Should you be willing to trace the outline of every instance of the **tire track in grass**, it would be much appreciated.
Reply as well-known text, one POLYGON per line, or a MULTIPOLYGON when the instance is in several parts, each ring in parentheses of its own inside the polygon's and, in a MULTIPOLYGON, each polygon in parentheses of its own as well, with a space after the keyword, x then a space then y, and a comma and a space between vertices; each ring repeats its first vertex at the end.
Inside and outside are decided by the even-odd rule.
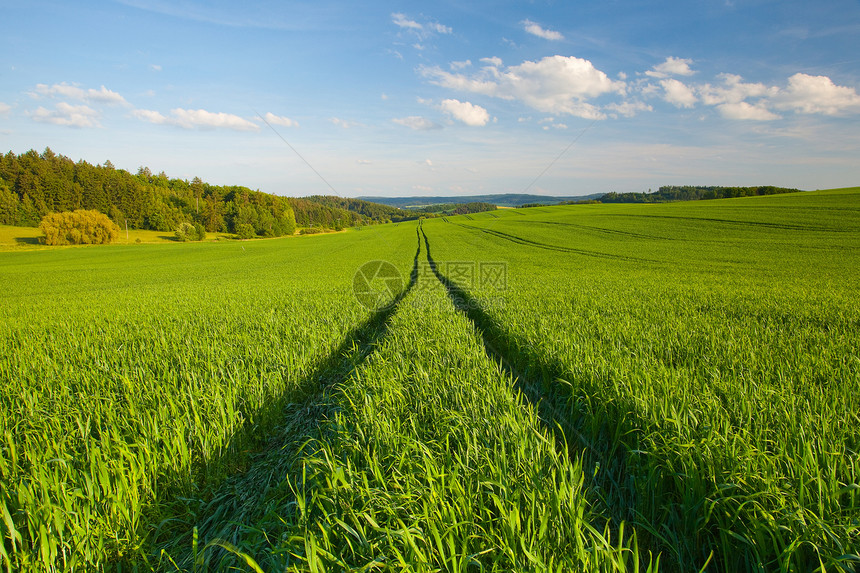
POLYGON ((569 253, 598 258, 650 263, 658 263, 659 261, 637 257, 593 251, 571 247, 567 247, 540 242, 492 229, 481 228, 469 225, 458 223, 454 223, 463 228, 476 232, 483 232, 499 238, 523 245, 548 250, 569 253))
MULTIPOLYGON (((408 284, 389 305, 373 312, 364 322, 353 328, 336 349, 320 360, 300 385, 305 400, 286 404, 277 400, 270 406, 285 410, 284 418, 263 450, 250 455, 254 459, 248 469, 229 478, 218 488, 210 499, 181 499, 173 517, 164 520, 152 537, 157 552, 152 558, 161 567, 192 567, 196 553, 208 543, 213 543, 206 553, 207 563, 217 563, 225 556, 223 542, 238 547, 242 538, 268 509, 267 500, 272 500, 279 493, 292 496, 292 491, 283 491, 284 477, 296 473, 302 446, 323 421, 332 415, 334 406, 329 398, 332 391, 351 376, 373 353, 388 333, 391 321, 402 301, 417 284, 419 258, 421 254, 421 232, 416 228, 417 246, 408 284)), ((281 496, 276 505, 284 505, 281 496)))
POLYGON ((846 232, 845 230, 816 226, 802 225, 786 223, 775 223, 760 221, 748 221, 727 219, 708 217, 698 217, 665 215, 643 214, 613 213, 612 216, 621 216, 626 217, 668 219, 690 221, 698 223, 704 222, 728 224, 746 227, 761 227, 772 229, 799 231, 834 232, 846 232))
POLYGON ((449 297, 457 310, 465 315, 480 334, 486 354, 495 360, 523 391, 523 395, 538 409, 541 420, 554 431, 559 427, 584 446, 597 452, 592 443, 572 426, 566 416, 555 406, 545 399, 539 382, 530 378, 516 368, 503 352, 498 350, 486 332, 499 331, 493 323, 493 319, 482 307, 477 300, 438 270, 438 265, 432 257, 428 238, 421 227, 427 259, 433 273, 446 289, 449 297))
MULTIPOLYGON (((446 289, 448 296, 457 310, 469 320, 479 334, 486 355, 499 364, 503 371, 514 381, 515 386, 536 411, 541 421, 556 437, 563 449, 567 450, 569 458, 575 456, 579 450, 577 444, 587 449, 597 461, 597 468, 602 464, 609 468, 612 464, 617 465, 617 459, 621 453, 618 449, 619 444, 607 452, 604 444, 598 444, 572 425, 570 411, 565 409, 557 398, 548 394, 544 379, 548 373, 555 373, 558 369, 548 365, 541 365, 542 378, 534 376, 517 368, 504 351, 497 348, 497 341, 503 350, 511 347, 511 341, 507 340, 504 332, 476 299, 441 272, 432 256, 428 237, 421 226, 419 228, 425 244, 426 257, 433 273, 446 289)), ((627 515, 613 515, 612 520, 615 527, 628 519, 627 515)), ((609 479, 616 490, 621 490, 622 486, 607 471, 603 476, 609 479)), ((613 505, 604 501, 605 507, 609 508, 613 505)), ((598 498, 603 494, 597 492, 598 498)))
MULTIPOLYGON (((517 366, 514 353, 518 343, 482 306, 481 302, 441 272, 432 256, 428 237, 421 227, 427 259, 432 271, 445 288, 455 308, 466 316, 479 334, 486 354, 497 363, 514 382, 515 387, 535 410, 543 423, 555 436, 570 458, 581 456, 584 464, 593 468, 587 489, 599 501, 614 529, 629 523, 636 527, 641 554, 663 557, 669 570, 705 571, 714 558, 714 551, 708 558, 707 551, 716 548, 709 545, 703 555, 680 557, 664 535, 668 532, 654 528, 660 524, 649 524, 639 519, 639 492, 628 469, 629 464, 642 452, 632 447, 622 432, 622 427, 601 423, 600 429, 585 434, 573 424, 577 418, 576 405, 571 403, 571 398, 578 398, 565 393, 570 384, 563 379, 565 369, 561 364, 541 358, 522 369, 517 366), (650 538, 643 536, 646 531, 650 538)), ((633 403, 616 403, 615 416, 621 420, 638 417, 633 403)), ((582 398, 588 402, 597 397, 588 395, 582 398)))
POLYGON ((618 235, 641 239, 654 240, 676 240, 672 238, 633 232, 587 225, 564 222, 550 221, 531 220, 529 221, 513 221, 518 223, 551 225, 571 227, 589 231, 613 235, 618 235))
MULTIPOLYGON (((662 431, 643 418, 634 400, 613 400, 608 409, 593 411, 591 405, 601 400, 600 389, 586 383, 573 392, 574 385, 563 379, 573 375, 565 365, 551 358, 528 352, 525 360, 519 358, 525 344, 482 307, 481 302, 441 272, 431 255, 429 239, 421 228, 428 260, 435 277, 444 285, 453 304, 471 321, 478 332, 486 351, 515 382, 515 386, 535 409, 541 419, 567 447, 570 457, 581 455, 585 466, 594 468, 587 487, 614 524, 625 522, 634 525, 639 536, 639 547, 661 556, 661 564, 669 571, 744 570, 762 570, 762 550, 751 544, 745 535, 757 535, 760 530, 742 525, 722 530, 719 522, 710 519, 715 507, 731 507, 733 496, 704 485, 704 494, 690 493, 698 487, 695 483, 688 486, 677 481, 683 474, 665 474, 670 480, 642 472, 661 472, 673 467, 682 469, 686 461, 683 452, 662 450, 665 462, 649 463, 646 458, 654 453, 640 449, 640 438, 662 431), (687 495, 694 495, 691 500, 680 499, 687 495), (698 522, 706 523, 699 530, 698 522), (638 426, 637 419, 646 423, 638 426)), ((846 554, 830 559, 830 564, 845 564, 854 559, 853 555, 846 554)), ((709 480, 710 475, 702 474, 689 478, 709 480)), ((766 566, 773 567, 776 561, 770 560, 766 566)), ((722 479, 717 473, 712 479, 722 479)), ((786 551, 796 548, 791 544, 786 551)))

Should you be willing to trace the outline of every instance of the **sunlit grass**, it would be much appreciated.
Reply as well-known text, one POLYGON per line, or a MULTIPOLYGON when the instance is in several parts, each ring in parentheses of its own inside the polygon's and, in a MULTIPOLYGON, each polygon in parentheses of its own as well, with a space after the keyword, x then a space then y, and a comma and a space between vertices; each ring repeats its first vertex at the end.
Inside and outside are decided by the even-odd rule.
POLYGON ((860 195, 856 189, 834 193, 653 206, 570 207, 523 210, 524 216, 457 226, 459 218, 424 225, 438 260, 503 259, 509 262, 505 304, 487 310, 482 327, 524 376, 540 385, 543 397, 552 402, 569 439, 582 447, 607 513, 636 527, 641 545, 663 554, 662 565, 681 570, 697 569, 711 557, 718 570, 809 570, 852 563, 860 552, 860 416, 860 308, 857 303, 860 262, 860 195), (529 245, 505 239, 503 233, 535 241, 529 245))
MULTIPOLYGON (((860 246, 860 189, 666 205, 582 205, 499 211, 424 221, 421 235, 415 223, 366 228, 361 231, 270 240, 159 245, 143 240, 113 246, 30 250, 14 247, 0 258, 0 564, 7 570, 203 570, 616 571, 780 571, 851 570, 860 555, 860 246), (405 291, 393 308, 374 311, 359 305, 352 292, 355 269, 369 260, 389 260, 402 271, 405 291), (449 263, 504 262, 507 287, 447 274, 449 263)), ((0 243, 21 231, 0 227, 0 243)))

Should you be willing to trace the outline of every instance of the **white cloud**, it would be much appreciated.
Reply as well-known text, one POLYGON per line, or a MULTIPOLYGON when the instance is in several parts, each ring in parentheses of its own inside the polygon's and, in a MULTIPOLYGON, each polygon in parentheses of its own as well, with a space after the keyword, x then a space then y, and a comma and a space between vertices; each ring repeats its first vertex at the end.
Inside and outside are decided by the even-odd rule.
POLYGON ((449 64, 452 70, 461 70, 471 66, 472 64, 471 60, 467 60, 463 61, 454 61, 449 64))
POLYGON ((335 117, 331 117, 329 120, 332 124, 345 129, 349 129, 355 127, 360 127, 363 125, 357 122, 350 121, 335 117))
POLYGON ((537 62, 526 61, 521 64, 500 69, 501 60, 493 61, 494 66, 485 68, 471 76, 447 72, 438 67, 423 68, 422 73, 434 84, 456 90, 482 94, 503 99, 520 101, 541 112, 575 115, 584 118, 604 118, 603 114, 586 99, 612 93, 625 94, 627 85, 623 82, 610 80, 606 74, 594 67, 590 61, 578 58, 557 55, 544 58, 537 62))
POLYGON ((274 114, 270 112, 267 112, 264 117, 268 123, 282 126, 287 127, 298 127, 299 125, 296 121, 284 116, 279 116, 274 114))
POLYGON ((717 108, 723 116, 729 119, 743 120, 766 121, 780 119, 780 116, 768 110, 763 103, 751 104, 744 101, 738 102, 731 102, 718 105, 717 108))
POLYGON ((547 125, 545 125, 541 128, 546 131, 547 131, 551 128, 562 130, 564 130, 569 129, 567 125, 563 123, 551 123, 547 125))
POLYGON ((438 23, 431 23, 427 26, 432 30, 441 34, 450 34, 453 32, 452 28, 438 23))
POLYGON ((680 108, 692 108, 698 100, 693 90, 681 82, 675 79, 663 79, 660 83, 664 90, 664 100, 680 108))
POLYGON ((485 63, 493 67, 500 67, 503 63, 500 57, 489 57, 481 58, 480 61, 485 63))
POLYGON ((162 66, 157 64, 150 64, 149 68, 153 71, 158 72, 162 71, 162 66))
POLYGON ((371 165, 372 163, 372 161, 371 160, 359 159, 355 161, 358 163, 356 164, 363 165, 371 165))
POLYGON ((454 30, 450 27, 437 22, 430 21, 423 24, 413 19, 408 18, 404 13, 392 13, 391 17, 394 24, 403 30, 411 32, 415 34, 420 38, 426 38, 434 34, 451 34, 454 30))
POLYGON ((413 20, 408 19, 403 13, 392 13, 391 16, 394 24, 401 28, 415 30, 423 30, 423 26, 417 22, 413 20))
POLYGON ((259 126, 250 121, 235 115, 221 112, 211 112, 202 109, 196 110, 178 108, 171 110, 171 114, 176 118, 176 125, 186 128, 223 128, 242 131, 252 131, 259 130, 259 126))
POLYGON ((751 97, 760 97, 768 95, 774 95, 778 92, 778 88, 769 88, 760 83, 744 83, 741 76, 732 74, 720 74, 719 78, 723 79, 724 85, 715 87, 710 84, 706 84, 698 89, 704 103, 708 105, 718 105, 726 103, 739 103, 751 97))
POLYGON ((689 66, 694 62, 690 59, 685 59, 672 57, 668 57, 663 63, 657 65, 651 70, 645 72, 646 75, 657 78, 666 78, 672 75, 689 76, 695 73, 689 66))
POLYGON ((410 116, 402 118, 396 118, 392 119, 393 122, 417 131, 424 131, 442 128, 439 125, 426 118, 419 116, 410 116))
POLYGON ((156 110, 135 109, 131 114, 136 118, 150 123, 159 124, 164 124, 169 123, 169 119, 156 110))
POLYGON ((487 124, 489 120, 489 114, 485 108, 468 102, 464 102, 454 99, 447 99, 441 102, 440 108, 454 118, 470 126, 483 126, 487 124))
POLYGON ((11 110, 11 106, 2 102, 0 102, 0 115, 4 115, 7 113, 11 110))
POLYGON ((121 95, 116 92, 109 90, 102 85, 99 90, 91 89, 87 90, 86 101, 111 104, 127 104, 126 100, 121 95))
POLYGON ((640 101, 626 101, 621 103, 614 103, 606 105, 605 109, 615 115, 626 117, 633 117, 640 112, 653 111, 652 107, 640 101))
MULTIPOLYGON (((740 75, 724 73, 716 77, 722 80, 721 84, 708 83, 694 87, 688 86, 675 79, 669 78, 660 81, 666 101, 678 107, 691 108, 700 100, 703 104, 716 107, 722 116, 729 119, 763 121, 775 120, 782 118, 773 109, 809 114, 836 115, 852 111, 860 111, 860 96, 853 87, 835 85, 828 76, 813 76, 797 72, 789 78, 785 89, 760 83, 744 82, 740 75)), ((655 91, 653 85, 644 85, 641 91, 644 96, 655 91)))
POLYGON ((133 111, 132 115, 138 119, 151 123, 177 126, 187 129, 216 129, 220 128, 241 131, 259 131, 259 125, 236 115, 219 112, 211 112, 202 109, 196 110, 176 108, 170 111, 170 116, 165 116, 158 111, 138 109, 133 111))
POLYGON ((526 32, 544 39, 556 41, 564 39, 564 36, 560 33, 556 31, 545 29, 538 24, 529 20, 525 20, 520 23, 522 23, 526 32))
POLYGON ((100 127, 99 120, 99 113, 95 110, 86 105, 72 105, 65 102, 61 102, 56 105, 55 110, 49 110, 41 106, 29 115, 34 121, 58 125, 81 128, 86 127, 100 127))
POLYGON ((807 114, 813 114, 836 115, 849 110, 860 110, 860 97, 854 88, 835 85, 828 76, 813 76, 801 73, 796 73, 789 78, 787 88, 778 94, 774 99, 776 106, 780 109, 790 109, 807 114))
POLYGON ((59 97, 94 103, 119 104, 127 104, 126 100, 118 93, 108 89, 103 85, 97 90, 92 88, 87 90, 64 82, 59 84, 54 84, 50 86, 46 84, 37 84, 34 96, 45 96, 55 98, 59 97))

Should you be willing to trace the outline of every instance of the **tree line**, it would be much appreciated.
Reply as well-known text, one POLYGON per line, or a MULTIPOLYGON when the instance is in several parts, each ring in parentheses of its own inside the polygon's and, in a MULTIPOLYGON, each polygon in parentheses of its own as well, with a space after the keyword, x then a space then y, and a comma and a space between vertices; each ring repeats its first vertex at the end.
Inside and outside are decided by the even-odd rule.
POLYGON ((714 186, 662 186, 655 192, 639 192, 619 193, 611 192, 605 194, 598 200, 603 203, 652 203, 676 201, 702 200, 741 197, 800 192, 799 189, 777 187, 773 186, 734 187, 714 186))
POLYGON ((200 224, 206 231, 236 233, 239 228, 246 230, 251 227, 257 236, 279 236, 293 233, 297 225, 318 227, 328 229, 385 222, 391 219, 391 214, 354 212, 335 205, 308 199, 289 198, 265 193, 242 186, 218 186, 209 184, 196 177, 191 181, 169 177, 163 172, 154 175, 148 167, 140 167, 136 174, 114 167, 109 160, 98 166, 82 160, 76 162, 47 148, 40 154, 33 150, 19 155, 9 152, 0 156, 0 224, 36 227, 47 214, 80 210, 95 210, 105 214, 120 227, 174 232, 182 223, 200 224))
POLYGON ((497 206, 495 204, 484 202, 468 202, 466 203, 443 203, 414 208, 409 210, 431 217, 446 215, 468 214, 496 210, 497 206))

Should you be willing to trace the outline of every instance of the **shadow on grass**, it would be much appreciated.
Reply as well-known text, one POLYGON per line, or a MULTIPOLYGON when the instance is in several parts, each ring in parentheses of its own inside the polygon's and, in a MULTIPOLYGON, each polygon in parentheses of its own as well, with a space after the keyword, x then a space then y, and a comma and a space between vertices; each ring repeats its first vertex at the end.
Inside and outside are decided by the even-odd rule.
POLYGON ((14 241, 18 244, 27 245, 41 245, 40 237, 15 237, 14 241))
MULTIPOLYGON (((421 236, 416 228, 418 243, 408 284, 388 306, 374 311, 368 319, 351 330, 336 349, 318 362, 311 373, 305 377, 297 390, 274 400, 254 417, 273 421, 268 425, 245 431, 266 435, 268 439, 260 449, 250 456, 247 468, 226 478, 208 499, 177 498, 169 513, 171 517, 164 519, 150 541, 156 567, 172 571, 188 569, 200 570, 194 564, 194 543, 201 547, 213 540, 225 541, 235 546, 254 546, 265 545, 271 532, 258 531, 252 527, 266 515, 276 512, 285 524, 294 519, 296 502, 292 486, 301 479, 303 446, 319 433, 321 423, 332 416, 339 407, 330 398, 333 390, 348 379, 364 362, 387 335, 391 318, 397 311, 401 302, 417 283, 421 236)), ((234 567, 236 557, 221 548, 210 548, 205 555, 204 570, 218 570, 234 567)))
MULTIPOLYGON (((598 507, 609 517, 611 526, 617 534, 622 521, 642 527, 643 521, 638 512, 643 509, 642 491, 628 467, 637 464, 635 434, 621 435, 624 431, 632 429, 625 422, 639 417, 633 402, 616 402, 591 410, 592 401, 600 399, 599 388, 579 388, 576 396, 564 379, 569 378, 569 373, 563 364, 546 358, 533 351, 488 313, 478 300, 441 272, 431 255, 429 240, 421 228, 429 264, 436 277, 445 287, 454 306, 470 320, 481 337, 485 351, 515 382, 515 387, 536 411, 541 421, 555 436, 559 445, 572 457, 581 457, 585 469, 586 486, 592 496, 602 504, 598 507)), ((637 531, 640 554, 644 560, 650 549, 654 555, 663 550, 661 562, 669 570, 697 570, 709 560, 710 547, 696 547, 697 555, 680 555, 674 548, 663 543, 650 531, 637 531)), ((673 531, 679 538, 684 534, 679 531, 673 531)), ((648 567, 645 559, 640 565, 648 567)))

